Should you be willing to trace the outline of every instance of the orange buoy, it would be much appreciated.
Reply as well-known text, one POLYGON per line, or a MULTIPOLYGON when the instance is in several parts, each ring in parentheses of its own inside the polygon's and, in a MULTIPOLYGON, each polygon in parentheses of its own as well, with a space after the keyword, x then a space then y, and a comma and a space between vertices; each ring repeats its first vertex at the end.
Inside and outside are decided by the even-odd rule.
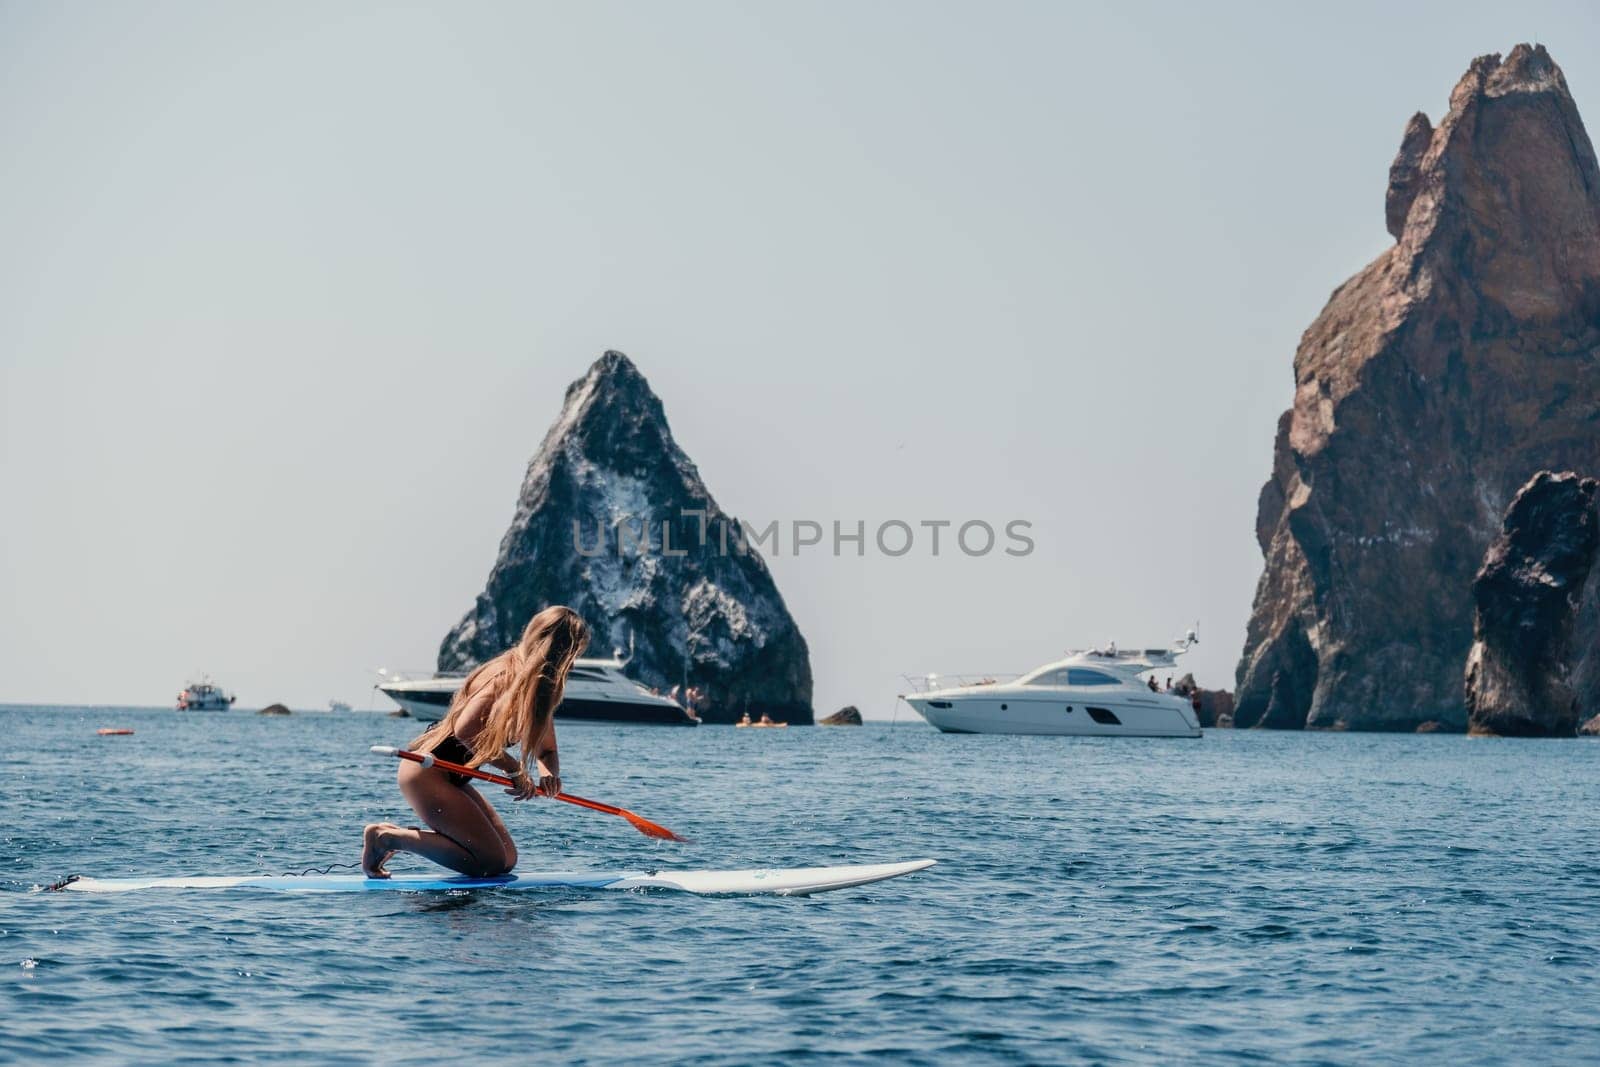
POLYGON ((130 735, 134 734, 134 730, 121 728, 101 728, 96 731, 98 736, 117 736, 130 735))

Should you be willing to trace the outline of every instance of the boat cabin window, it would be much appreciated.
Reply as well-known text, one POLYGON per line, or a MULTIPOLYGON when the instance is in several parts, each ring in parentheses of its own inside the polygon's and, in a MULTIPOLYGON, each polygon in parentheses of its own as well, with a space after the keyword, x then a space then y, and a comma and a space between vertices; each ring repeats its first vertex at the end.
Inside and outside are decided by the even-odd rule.
POLYGON ((1064 669, 1043 671, 1023 679, 1022 684, 1033 686, 1063 686, 1069 684, 1067 679, 1068 671, 1064 669))

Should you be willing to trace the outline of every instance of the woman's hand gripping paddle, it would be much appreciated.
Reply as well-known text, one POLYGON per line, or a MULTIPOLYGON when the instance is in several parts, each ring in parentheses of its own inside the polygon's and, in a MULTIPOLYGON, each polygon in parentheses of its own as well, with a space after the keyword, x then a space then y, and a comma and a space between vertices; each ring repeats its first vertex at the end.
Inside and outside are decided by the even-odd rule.
MULTIPOLYGON (((450 772, 513 788, 515 783, 510 778, 436 758, 432 754, 420 753, 388 746, 371 746, 370 751, 375 754, 395 757, 450 772)), ((628 810, 561 792, 555 795, 554 799, 626 819, 636 829, 647 836, 664 840, 687 842, 685 838, 628 810)))

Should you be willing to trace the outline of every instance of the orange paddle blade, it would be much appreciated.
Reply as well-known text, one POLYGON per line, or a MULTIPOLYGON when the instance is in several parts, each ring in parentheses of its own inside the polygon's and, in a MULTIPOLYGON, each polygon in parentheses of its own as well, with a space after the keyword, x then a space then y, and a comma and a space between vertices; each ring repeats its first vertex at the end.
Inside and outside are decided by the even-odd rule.
MULTIPOLYGON (((653 838, 682 842, 689 840, 628 810, 563 792, 555 795, 554 799, 626 819, 638 831, 653 838)), ((514 784, 510 778, 472 768, 424 754, 387 746, 371 746, 371 752, 381 755, 389 755, 446 771, 509 787, 514 784)))
POLYGON ((557 795, 555 799, 624 818, 639 831, 648 836, 664 840, 684 842, 689 840, 660 825, 652 822, 628 810, 589 800, 563 792, 557 795))

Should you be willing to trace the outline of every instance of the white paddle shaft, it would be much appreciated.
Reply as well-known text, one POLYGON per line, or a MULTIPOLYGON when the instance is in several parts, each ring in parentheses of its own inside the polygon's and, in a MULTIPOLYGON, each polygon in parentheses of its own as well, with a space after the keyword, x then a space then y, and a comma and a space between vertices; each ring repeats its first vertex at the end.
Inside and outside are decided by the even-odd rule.
MULTIPOLYGON (((401 758, 401 750, 395 747, 374 745, 370 747, 370 752, 374 754, 401 758)), ((432 767, 435 761, 434 756, 430 753, 421 755, 421 759, 417 760, 423 767, 432 767)))

